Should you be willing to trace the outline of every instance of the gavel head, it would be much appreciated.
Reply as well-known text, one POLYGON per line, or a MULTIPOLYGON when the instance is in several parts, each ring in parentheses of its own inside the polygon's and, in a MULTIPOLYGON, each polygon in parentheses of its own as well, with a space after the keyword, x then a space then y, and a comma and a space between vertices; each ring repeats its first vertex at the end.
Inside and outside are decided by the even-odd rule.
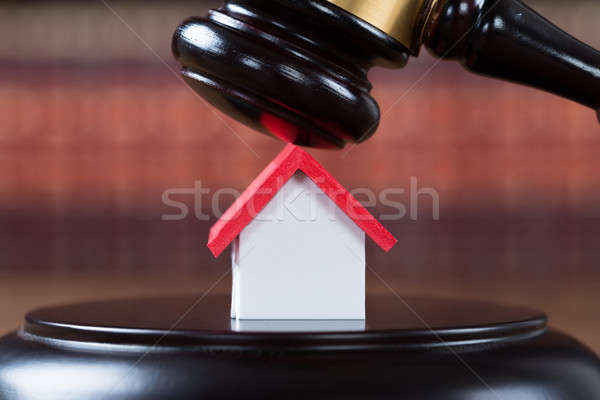
POLYGON ((419 34, 414 27, 421 24, 394 18, 394 24, 384 27, 390 17, 385 12, 395 12, 414 19, 422 18, 423 0, 389 1, 390 4, 415 4, 400 10, 385 10, 382 1, 375 10, 373 2, 342 0, 229 0, 219 10, 211 10, 207 17, 188 18, 177 30, 173 39, 173 53, 182 66, 182 74, 185 81, 207 101, 234 118, 259 131, 302 146, 326 148, 342 148, 347 142, 360 143, 369 138, 377 128, 380 116, 378 105, 370 94, 371 85, 367 77, 368 69, 375 65, 396 68, 402 68, 416 49, 411 47, 419 34), (359 8, 366 3, 371 3, 371 9, 361 11, 364 18, 359 18, 336 3, 347 3, 359 8), (374 11, 377 15, 367 16, 374 11))

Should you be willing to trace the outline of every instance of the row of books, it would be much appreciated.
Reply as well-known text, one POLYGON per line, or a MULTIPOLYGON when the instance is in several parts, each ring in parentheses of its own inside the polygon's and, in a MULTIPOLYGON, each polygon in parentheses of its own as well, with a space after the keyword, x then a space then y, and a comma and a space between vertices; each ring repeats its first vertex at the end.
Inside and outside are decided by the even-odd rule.
MULTIPOLYGON (((177 25, 185 18, 195 15, 204 15, 209 8, 218 7, 222 2, 218 0, 194 1, 190 0, 165 1, 133 1, 112 0, 104 2, 63 1, 57 2, 31 1, 10 1, 0 3, 0 61, 7 63, 44 64, 50 62, 93 64, 113 62, 161 63, 157 58, 170 59, 170 38, 177 25)), ((567 2, 555 0, 535 0, 526 2, 545 15, 559 26, 594 46, 600 47, 600 26, 597 22, 600 17, 600 3, 593 0, 572 0, 567 2)))

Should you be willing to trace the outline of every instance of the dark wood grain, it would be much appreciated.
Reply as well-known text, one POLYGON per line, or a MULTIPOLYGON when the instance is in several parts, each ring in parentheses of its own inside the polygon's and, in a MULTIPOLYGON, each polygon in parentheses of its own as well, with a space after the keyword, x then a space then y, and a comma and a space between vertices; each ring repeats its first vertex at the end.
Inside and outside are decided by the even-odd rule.
MULTIPOLYGON (((367 71, 374 66, 404 68, 409 55, 418 53, 404 47, 387 35, 342 9, 321 0, 254 1, 229 0, 219 9, 211 10, 205 18, 189 18, 178 27, 173 38, 173 53, 183 68, 181 73, 188 84, 209 102, 227 114, 255 130, 298 145, 321 148, 342 148, 347 143, 362 143, 372 136, 379 125, 380 115, 378 104, 371 96, 367 71)), ((459 60, 471 71, 531 86, 564 96, 596 110, 600 109, 600 52, 570 36, 518 0, 501 1, 474 1, 444 0, 436 3, 431 19, 422 18, 423 27, 415 26, 415 30, 423 33, 423 42, 436 57, 459 60)))
POLYGON ((434 15, 432 24, 426 28, 425 44, 432 53, 439 57, 458 60, 470 71, 531 86, 554 93, 578 102, 596 110, 600 109, 600 52, 585 44, 560 29, 519 0, 493 1, 477 1, 447 0, 439 3, 434 15))
POLYGON ((208 295, 200 301, 193 297, 173 297, 98 301, 38 309, 30 312, 25 317, 23 332, 41 339, 72 340, 85 343, 90 342, 110 344, 151 345, 160 340, 162 346, 205 346, 207 350, 222 350, 254 352, 311 352, 380 350, 387 351, 438 347, 442 341, 448 345, 458 346, 467 341, 472 345, 514 342, 539 336, 547 329, 545 313, 524 307, 502 306, 490 303, 451 299, 415 298, 397 299, 391 293, 387 295, 372 295, 367 297, 367 318, 365 322, 351 325, 346 321, 331 321, 306 321, 303 327, 295 321, 232 321, 230 315, 230 295, 208 295), (173 316, 183 316, 173 328, 173 316), (436 330, 437 337, 431 330, 436 330))
POLYGON ((177 28, 173 38, 173 54, 183 67, 182 75, 191 87, 217 108, 260 132, 303 146, 328 148, 343 147, 346 142, 363 142, 376 131, 379 119, 379 108, 369 93, 371 86, 367 77, 367 70, 374 65, 405 66, 409 51, 381 32, 329 3, 318 0, 254 1, 236 0, 227 2, 222 8, 209 11, 207 18, 190 18, 177 28))
POLYGON ((229 318, 229 296, 209 295, 198 301, 196 297, 157 298, 96 302, 41 309, 28 314, 23 329, 0 339, 0 392, 17 394, 23 400, 38 398, 58 399, 66 396, 80 400, 97 398, 160 399, 167 394, 178 399, 194 399, 200 397, 249 398, 330 398, 334 396, 381 399, 402 395, 423 399, 462 399, 466 392, 479 399, 493 398, 502 392, 507 399, 545 397, 551 399, 586 398, 600 390, 600 360, 582 345, 568 336, 546 328, 546 318, 542 313, 525 308, 501 306, 479 302, 424 298, 399 298, 388 295, 367 297, 367 320, 363 327, 347 327, 348 321, 320 321, 339 328, 331 330, 312 326, 288 329, 281 320, 278 327, 246 328, 234 324, 229 318), (46 379, 57 371, 67 372, 70 379, 53 382, 50 390, 46 379))

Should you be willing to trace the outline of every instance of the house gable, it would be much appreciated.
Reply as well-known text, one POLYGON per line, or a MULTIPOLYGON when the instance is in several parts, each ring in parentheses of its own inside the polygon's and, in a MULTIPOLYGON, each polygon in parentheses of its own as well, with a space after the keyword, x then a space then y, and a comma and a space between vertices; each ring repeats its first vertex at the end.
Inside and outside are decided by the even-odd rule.
POLYGON ((389 251, 397 241, 392 234, 388 231, 336 180, 309 154, 297 146, 288 144, 284 149, 263 171, 250 185, 212 228, 209 235, 208 246, 216 258, 263 209, 290 178, 299 170, 311 179, 346 215, 384 250, 389 251))

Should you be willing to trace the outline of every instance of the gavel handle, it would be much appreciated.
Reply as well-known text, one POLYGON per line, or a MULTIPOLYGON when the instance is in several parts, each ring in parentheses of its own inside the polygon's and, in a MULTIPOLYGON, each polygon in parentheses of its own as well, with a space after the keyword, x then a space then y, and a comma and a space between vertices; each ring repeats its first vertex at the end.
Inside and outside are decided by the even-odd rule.
POLYGON ((597 110, 600 121, 600 52, 585 44, 558 28, 533 10, 518 0, 441 0, 424 34, 425 45, 435 56, 460 60, 467 70, 527 85, 560 95, 597 110))

